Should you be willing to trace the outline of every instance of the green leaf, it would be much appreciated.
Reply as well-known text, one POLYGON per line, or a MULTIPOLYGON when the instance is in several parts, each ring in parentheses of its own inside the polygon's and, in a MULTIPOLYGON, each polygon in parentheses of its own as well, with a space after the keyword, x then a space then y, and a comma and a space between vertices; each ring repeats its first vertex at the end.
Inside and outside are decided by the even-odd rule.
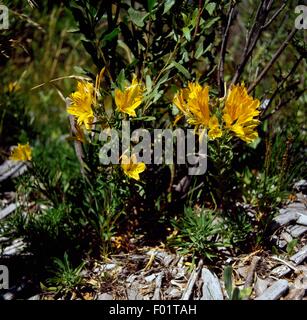
POLYGON ((119 74, 117 78, 117 81, 116 81, 121 91, 124 91, 125 87, 125 71, 126 70, 122 69, 119 74))
POLYGON ((195 54, 195 58, 198 59, 202 56, 204 48, 203 47, 203 41, 200 41, 197 47, 195 54))
POLYGON ((116 37, 120 32, 120 28, 118 27, 116 28, 109 33, 104 36, 102 40, 105 41, 110 41, 116 37))
POLYGON ((146 86, 147 92, 151 92, 152 88, 152 81, 150 76, 148 75, 147 74, 145 79, 146 83, 146 86))
POLYGON ((151 11, 152 11, 152 10, 156 3, 156 0, 147 0, 148 10, 151 11))
POLYGON ((188 41, 191 41, 191 36, 190 31, 188 27, 184 27, 182 30, 185 37, 188 41))
POLYGON ((172 65, 181 73, 188 79, 190 79, 190 74, 188 70, 180 64, 174 61, 170 64, 172 65))
POLYGON ((231 300, 240 300, 240 292, 239 288, 235 287, 233 291, 231 300))
POLYGON ((143 27, 144 25, 144 20, 148 15, 149 14, 145 14, 130 7, 128 10, 128 13, 132 22, 137 26, 139 27, 143 27))
POLYGON ((246 288, 244 288, 241 290, 240 291, 239 299, 241 300, 242 299, 247 298, 251 295, 252 291, 252 288, 250 287, 246 288))
POLYGON ((291 256, 292 255, 294 254, 294 250, 298 242, 298 240, 296 239, 294 239, 290 241, 287 245, 286 250, 287 254, 291 256))
POLYGON ((208 15, 212 15, 216 7, 216 3, 208 3, 205 7, 206 11, 210 14, 208 15))
POLYGON ((217 17, 215 18, 214 18, 205 23, 205 27, 203 28, 207 29, 210 28, 214 23, 215 25, 215 21, 216 22, 221 18, 217 17))
POLYGON ((175 3, 175 0, 166 0, 164 4, 164 9, 163 14, 167 13, 172 7, 175 3))
POLYGON ((232 267, 230 266, 226 266, 224 270, 224 276, 225 288, 229 298, 230 300, 232 297, 232 289, 233 291, 232 282, 232 267))

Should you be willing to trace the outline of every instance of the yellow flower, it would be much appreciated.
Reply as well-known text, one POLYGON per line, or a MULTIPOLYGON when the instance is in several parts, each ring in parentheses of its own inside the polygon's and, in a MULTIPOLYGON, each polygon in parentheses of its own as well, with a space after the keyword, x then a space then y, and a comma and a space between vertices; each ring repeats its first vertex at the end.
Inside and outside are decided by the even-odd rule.
POLYGON ((68 113, 75 116, 77 119, 78 126, 84 124, 86 129, 89 130, 91 129, 91 126, 94 119, 94 113, 92 107, 94 96, 94 88, 92 83, 88 82, 84 82, 78 81, 77 88, 76 92, 72 93, 70 97, 72 101, 70 105, 67 109, 68 113))
POLYGON ((136 114, 135 109, 141 105, 142 99, 143 88, 141 83, 137 81, 136 77, 134 77, 130 86, 126 86, 125 90, 121 91, 120 89, 116 89, 115 92, 115 102, 117 107, 117 111, 119 111, 127 114, 133 117, 136 117, 136 114))
POLYGON ((203 87, 199 84, 190 82, 187 88, 181 89, 174 97, 173 102, 179 110, 180 109, 187 118, 187 122, 192 125, 198 126, 201 125, 207 127, 209 123, 210 114, 209 107, 209 87, 207 86, 203 87))
POLYGON ((127 176, 136 180, 138 180, 140 179, 139 174, 143 172, 146 168, 146 167, 145 163, 141 162, 138 163, 137 160, 136 155, 132 155, 130 159, 129 158, 127 155, 122 155, 121 159, 121 166, 124 172, 127 176))
POLYGON ((21 144, 17 144, 19 145, 12 150, 9 160, 21 161, 31 161, 32 159, 32 150, 29 144, 30 143, 28 143, 23 145, 21 144))
POLYGON ((207 86, 202 87, 200 84, 190 82, 187 88, 181 89, 174 97, 173 102, 182 112, 186 117, 189 124, 197 127, 201 126, 209 129, 208 136, 211 139, 215 139, 222 136, 222 131, 220 128, 218 119, 215 115, 211 115, 210 111, 209 102, 209 87, 207 86))
POLYGON ((219 125, 218 118, 214 115, 210 118, 209 123, 209 129, 208 136, 210 139, 214 139, 218 138, 222 136, 222 130, 221 130, 219 125))
POLYGON ((234 132, 236 136, 237 136, 245 142, 249 143, 256 139, 258 136, 256 129, 260 121, 254 118, 259 115, 260 112, 258 108, 261 102, 257 99, 254 99, 248 95, 247 90, 243 84, 240 85, 235 85, 230 88, 228 93, 226 99, 225 105, 223 113, 223 118, 225 122, 227 128, 234 132))

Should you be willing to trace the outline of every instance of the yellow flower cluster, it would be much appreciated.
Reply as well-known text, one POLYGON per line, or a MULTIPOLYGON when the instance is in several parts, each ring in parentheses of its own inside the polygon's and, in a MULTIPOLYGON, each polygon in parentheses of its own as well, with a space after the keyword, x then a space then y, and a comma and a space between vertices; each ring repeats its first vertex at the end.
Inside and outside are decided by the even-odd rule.
POLYGON ((21 145, 23 144, 18 144, 18 146, 14 148, 13 149, 12 151, 9 159, 11 160, 18 161, 31 161, 32 159, 32 150, 28 142, 27 144, 21 145))
MULTIPOLYGON (((77 87, 77 91, 70 95, 71 103, 67 109, 68 113, 76 117, 77 123, 79 130, 81 125, 84 125, 87 130, 91 130, 94 119, 94 114, 93 105, 95 105, 96 89, 91 82, 85 81, 78 81, 77 87)), ((129 115, 132 117, 136 117, 136 108, 141 105, 143 96, 143 86, 134 76, 131 85, 127 85, 123 91, 117 88, 114 93, 115 97, 115 103, 118 111, 129 115)), ((135 154, 130 158, 123 154, 121 166, 124 172, 127 176, 136 180, 140 180, 139 174, 144 171, 146 167, 143 162, 138 163, 135 154)), ((101 80, 99 76, 99 82, 101 80)))
MULTIPOLYGON (((94 119, 94 115, 93 106, 95 99, 95 88, 91 82, 83 81, 78 81, 77 87, 77 91, 70 95, 71 103, 68 107, 67 110, 68 113, 75 116, 77 120, 77 125, 84 125, 87 130, 91 130, 92 124, 94 119)), ((137 116, 136 115, 135 109, 139 107, 142 102, 143 92, 143 88, 141 83, 134 77, 131 84, 125 87, 124 92, 119 89, 115 89, 115 103, 117 107, 117 111, 128 114, 133 117, 137 116)))
MULTIPOLYGON (((247 91, 244 85, 233 85, 228 91, 225 101, 224 108, 222 111, 222 118, 224 122, 226 130, 230 130, 238 137, 249 144, 259 136, 256 129, 260 121, 254 118, 259 115, 260 111, 258 110, 260 103, 259 99, 254 99, 248 95, 247 91)), ((223 133, 218 117, 218 107, 210 108, 209 101, 209 87, 207 86, 202 87, 199 83, 189 83, 187 88, 181 89, 174 97, 173 102, 186 117, 188 123, 197 127, 208 128, 208 137, 211 139, 215 139, 221 137, 223 133)))

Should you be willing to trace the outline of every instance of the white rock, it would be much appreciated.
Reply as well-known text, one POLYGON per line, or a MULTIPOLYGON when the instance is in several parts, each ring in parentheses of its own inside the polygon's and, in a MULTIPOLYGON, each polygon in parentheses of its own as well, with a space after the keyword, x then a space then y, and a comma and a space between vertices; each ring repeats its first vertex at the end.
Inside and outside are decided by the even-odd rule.
POLYGON ((221 287, 219 281, 218 277, 213 273, 208 270, 207 268, 202 268, 201 278, 203 282, 202 295, 202 296, 200 300, 223 300, 223 295, 221 287))
POLYGON ((257 276, 256 279, 254 287, 255 292, 256 296, 260 296, 267 288, 269 286, 269 282, 266 280, 264 280, 257 276))
POLYGON ((301 248, 298 252, 291 257, 290 260, 294 262, 296 265, 299 264, 305 260, 307 256, 307 245, 305 245, 305 246, 301 248))
POLYGON ((254 300, 276 300, 280 298, 283 294, 285 294, 289 287, 288 281, 286 280, 277 280, 273 285, 268 288, 258 297, 254 300))
POLYGON ((294 238, 299 237, 305 233, 306 233, 307 229, 307 227, 305 226, 296 225, 290 228, 289 229, 290 233, 294 238))
POLYGON ((19 206, 19 205, 15 203, 12 203, 10 204, 2 210, 0 212, 0 219, 3 219, 10 214, 16 210, 19 206))
POLYGON ((151 282, 155 280, 156 276, 155 274, 151 274, 151 275, 145 277, 145 281, 147 282, 151 282))
POLYGON ((278 227, 283 226, 288 224, 289 223, 297 220, 299 216, 299 214, 295 211, 286 211, 288 212, 279 215, 274 218, 273 220, 275 223, 277 228, 278 227))
POLYGON ((281 265, 275 268, 271 271, 271 274, 277 277, 279 277, 279 278, 284 276, 290 272, 291 272, 291 268, 287 267, 289 266, 283 265, 281 265))
POLYGON ((302 225, 307 226, 307 215, 300 215, 297 221, 297 223, 302 225))

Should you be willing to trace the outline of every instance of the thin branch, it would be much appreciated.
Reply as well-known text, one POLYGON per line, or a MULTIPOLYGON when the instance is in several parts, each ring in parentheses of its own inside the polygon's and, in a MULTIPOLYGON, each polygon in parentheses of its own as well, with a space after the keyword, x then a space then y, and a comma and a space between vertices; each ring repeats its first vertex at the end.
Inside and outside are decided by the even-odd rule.
POLYGON ((303 93, 307 91, 307 88, 305 88, 301 90, 297 92, 296 92, 295 96, 290 98, 285 101, 281 101, 275 108, 273 111, 262 118, 262 121, 269 119, 271 117, 283 107, 287 105, 287 104, 295 98, 296 99, 298 99, 303 93))
POLYGON ((283 10, 286 6, 286 3, 285 3, 277 10, 276 11, 268 21, 260 28, 265 29, 276 19, 276 18, 283 10))
POLYGON ((257 10, 253 24, 248 34, 248 35, 245 47, 243 53, 241 61, 237 68, 234 76, 231 82, 231 84, 235 84, 239 79, 252 53, 263 30, 260 26, 257 30, 257 27, 261 21, 265 21, 268 13, 263 7, 266 7, 266 1, 261 1, 257 10))
POLYGON ((296 33, 298 29, 294 28, 293 29, 287 38, 282 44, 273 56, 271 60, 262 71, 255 81, 253 83, 248 89, 249 94, 259 83, 267 73, 279 57, 284 50, 289 44, 292 39, 296 33))
POLYGON ((220 97, 224 96, 224 69, 225 57, 230 28, 231 25, 233 20, 233 15, 236 4, 237 3, 232 3, 227 16, 228 16, 228 20, 223 39, 220 54, 220 59, 218 67, 218 83, 220 90, 220 97))
POLYGON ((274 100, 276 96, 282 87, 292 74, 294 74, 294 73, 302 60, 305 58, 301 55, 297 60, 286 77, 284 77, 275 90, 269 100, 269 103, 267 104, 265 109, 264 109, 262 114, 265 114, 266 110, 267 111, 274 100))

